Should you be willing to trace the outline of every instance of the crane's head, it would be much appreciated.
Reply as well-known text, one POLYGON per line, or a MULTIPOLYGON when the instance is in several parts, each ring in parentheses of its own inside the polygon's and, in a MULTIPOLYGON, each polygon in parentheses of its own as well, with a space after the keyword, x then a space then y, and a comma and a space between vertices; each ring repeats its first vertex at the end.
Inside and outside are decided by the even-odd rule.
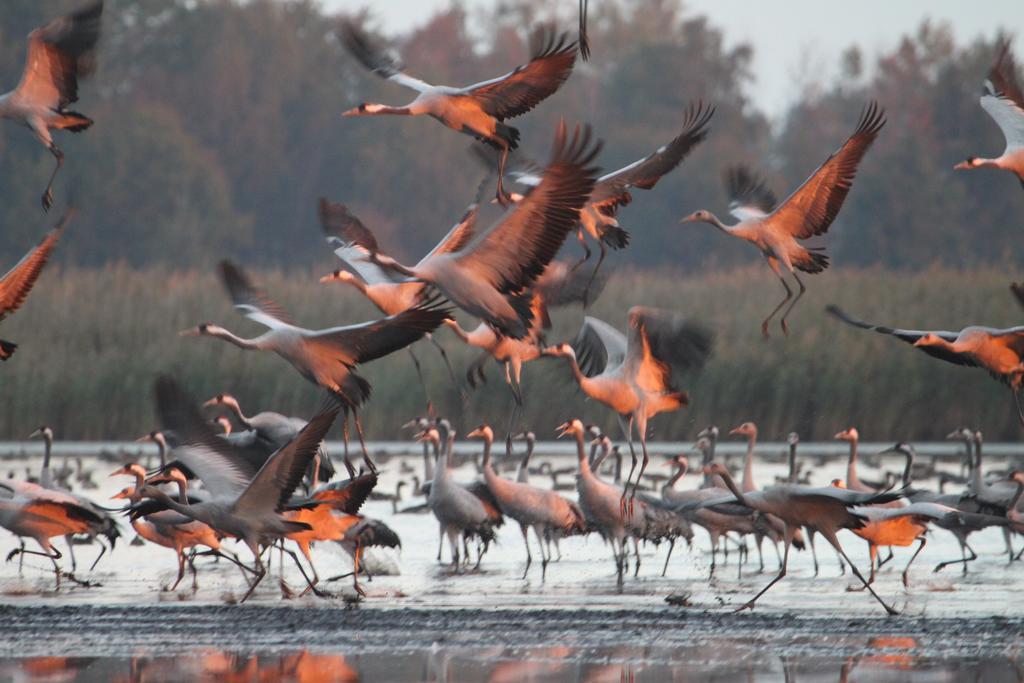
POLYGON ((680 223, 704 222, 711 223, 713 222, 712 215, 709 211, 703 209, 694 212, 685 217, 680 220, 680 223))
POLYGON ((730 431, 730 435, 740 435, 750 437, 756 437, 758 433, 756 424, 752 422, 745 422, 730 431))
POLYGON ((45 425, 42 425, 31 433, 28 438, 32 439, 37 438, 43 438, 44 440, 51 441, 53 440, 53 432, 51 428, 45 425))
POLYGON ((151 477, 146 480, 146 484, 151 485, 163 483, 172 483, 187 486, 187 479, 183 472, 178 467, 168 467, 166 470, 151 477))
POLYGON ((133 487, 127 487, 122 489, 122 490, 111 496, 111 500, 121 500, 128 499, 132 498, 135 493, 136 489, 133 487))
POLYGON ((153 442, 157 442, 157 435, 161 433, 156 431, 152 431, 147 434, 140 437, 135 440, 136 443, 143 443, 152 441, 153 442))
POLYGON ((530 431, 525 432, 521 432, 512 436, 513 440, 520 441, 526 441, 528 445, 534 444, 536 440, 536 436, 534 432, 530 431))
POLYGON ((206 401, 202 405, 202 407, 209 407, 222 406, 240 412, 240 405, 237 399, 232 394, 221 393, 206 401))
POLYGON ((541 351, 541 355, 544 356, 569 357, 574 358, 576 357, 575 351, 570 344, 564 342, 546 347, 541 351))
POLYGON ((955 164, 954 167, 955 170, 962 170, 976 168, 980 166, 979 161, 977 157, 971 156, 962 161, 955 164))
POLYGON ((688 458, 684 455, 680 454, 675 456, 674 456, 665 461, 664 466, 670 468, 682 468, 684 472, 688 469, 689 465, 688 458))
POLYGON ((1024 471, 1017 470, 1011 473, 1008 478, 1013 481, 1017 482, 1019 484, 1024 485, 1024 471))
POLYGON ((232 434, 232 425, 229 419, 224 416, 218 416, 211 421, 211 424, 220 428, 220 433, 226 436, 232 434))
POLYGON ((108 475, 109 477, 118 476, 128 476, 145 478, 146 472, 144 468, 137 463, 129 463, 115 470, 108 475))
POLYGON ((330 274, 324 276, 319 279, 319 283, 325 283, 338 282, 353 285, 355 284, 356 280, 355 276, 348 271, 341 269, 337 269, 330 274))
POLYGON ((798 433, 794 432, 790 432, 787 436, 787 443, 792 446, 794 446, 798 444, 800 440, 798 433))
POLYGON ((416 440, 419 442, 429 442, 439 447, 441 439, 439 430, 435 427, 432 426, 420 432, 416 436, 416 440))
POLYGON ((697 435, 698 439, 701 438, 705 438, 709 439, 713 441, 718 439, 719 434, 719 430, 716 425, 712 425, 700 431, 697 435))
POLYGON ((207 336, 221 334, 225 334, 226 330, 214 324, 206 322, 194 327, 183 330, 179 332, 179 336, 207 336))
POLYGON ((859 434, 856 428, 852 427, 834 435, 832 439, 850 442, 857 442, 859 439, 859 434))
POLYGON ((581 420, 577 419, 572 419, 560 425, 556 430, 558 439, 568 435, 582 437, 585 432, 585 427, 581 420))
POLYGON ((951 440, 961 439, 959 440, 969 441, 973 439, 973 433, 968 427, 960 427, 950 433, 946 436, 946 439, 951 440))
POLYGON ((402 115, 407 115, 411 113, 406 107, 394 107, 382 104, 372 103, 362 103, 357 106, 342 113, 343 117, 367 116, 387 114, 402 115))
POLYGON ((945 340, 933 333, 926 333, 914 342, 913 346, 917 347, 940 346, 946 344, 945 340))
POLYGON ((836 479, 831 480, 830 485, 835 488, 847 488, 843 480, 838 478, 834 478, 836 479))
POLYGON ((483 423, 475 429, 466 435, 466 438, 471 439, 481 439, 489 442, 493 442, 494 436, 493 430, 487 423, 483 423))
POLYGON ((408 429, 416 429, 421 432, 427 429, 430 425, 429 420, 423 416, 412 420, 402 425, 401 429, 405 430, 408 429))

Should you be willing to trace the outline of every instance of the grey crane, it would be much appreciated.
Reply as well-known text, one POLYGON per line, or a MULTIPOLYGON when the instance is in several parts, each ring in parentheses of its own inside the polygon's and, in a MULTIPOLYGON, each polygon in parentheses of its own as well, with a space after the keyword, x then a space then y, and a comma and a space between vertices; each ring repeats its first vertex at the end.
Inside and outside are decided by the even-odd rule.
MULTIPOLYGON (((460 568, 460 558, 458 538, 460 534, 465 538, 475 536, 487 545, 494 540, 497 528, 503 525, 504 517, 497 502, 489 490, 483 491, 477 486, 475 491, 455 481, 451 472, 451 453, 450 444, 454 439, 454 431, 444 422, 439 422, 438 427, 432 427, 422 436, 438 444, 443 440, 448 447, 438 448, 438 458, 433 481, 428 494, 428 503, 441 527, 442 534, 448 538, 452 559, 452 566, 457 572, 460 568)), ((483 553, 479 554, 477 564, 478 566, 483 553)))
MULTIPOLYGON (((50 426, 42 425, 30 434, 29 438, 42 438, 44 442, 44 456, 40 471, 39 483, 42 487, 59 492, 81 507, 91 512, 96 521, 89 524, 84 534, 91 540, 97 540, 101 550, 91 565, 90 570, 94 568, 106 553, 108 548, 99 537, 106 538, 112 552, 116 544, 116 540, 121 536, 117 523, 107 510, 85 497, 60 488, 54 480, 50 465, 54 435, 50 426)), ((72 535, 66 537, 73 572, 78 568, 73 549, 72 535)))
MULTIPOLYGON (((178 454, 199 477, 212 496, 206 501, 184 504, 169 497, 166 493, 152 485, 144 486, 140 492, 142 497, 153 499, 188 518, 203 522, 219 533, 237 538, 248 546, 255 559, 255 579, 241 600, 245 602, 268 572, 262 561, 262 547, 271 545, 289 533, 312 530, 309 524, 286 520, 281 516, 286 504, 298 486, 340 409, 336 404, 319 411, 290 443, 270 457, 251 480, 247 479, 234 461, 213 445, 215 438, 207 440, 205 444, 193 444, 183 453, 178 454)), ((158 405, 165 416, 178 409, 174 396, 178 390, 162 377, 157 384, 158 405)))
POLYGON ((519 524, 526 548, 527 560, 523 578, 527 576, 532 560, 528 538, 528 529, 532 528, 541 550, 542 578, 546 577, 546 568, 551 559, 545 551, 545 539, 553 529, 563 535, 580 534, 584 532, 586 523, 579 506, 554 492, 503 478, 498 476, 491 463, 491 452, 495 434, 489 425, 484 424, 468 434, 466 438, 478 438, 484 441, 483 464, 484 480, 496 500, 501 511, 519 524))
POLYGON ((585 446, 585 427, 579 419, 572 419, 559 426, 557 430, 559 439, 565 436, 573 436, 577 441, 578 470, 576 485, 578 494, 579 506, 586 520, 612 547, 618 581, 621 583, 626 563, 626 540, 629 534, 626 516, 634 517, 634 514, 624 513, 620 502, 625 493, 621 488, 606 483, 596 476, 591 469, 585 446))
MULTIPOLYGON (((326 239, 344 266, 319 279, 321 283, 340 282, 353 287, 369 300, 386 315, 395 315, 427 301, 431 295, 428 286, 422 282, 411 281, 371 262, 368 257, 380 249, 377 239, 371 230, 343 204, 332 203, 321 197, 319 208, 321 226, 326 239)), ((467 209, 460 221, 453 226, 444 237, 417 265, 438 254, 457 252, 469 243, 475 233, 478 214, 478 202, 474 202, 467 209)), ((445 363, 454 385, 458 386, 446 350, 430 333, 425 337, 437 348, 445 363)), ((426 395, 427 392, 419 361, 410 345, 409 352, 426 395)))
POLYGON ((519 340, 528 334, 533 315, 530 306, 530 288, 543 273, 578 220, 579 212, 592 188, 597 169, 591 165, 601 143, 592 143, 589 127, 576 126, 570 137, 563 120, 557 128, 551 158, 540 184, 530 196, 502 215, 491 228, 476 237, 458 251, 432 255, 412 268, 374 250, 369 256, 372 262, 414 280, 428 283, 459 308, 489 323, 502 335, 519 340))
POLYGON ((367 454, 358 410, 370 395, 370 384, 354 371, 356 366, 382 357, 407 346, 438 327, 450 314, 448 309, 429 302, 392 316, 361 324, 317 330, 302 328, 292 323, 287 313, 254 285, 239 267, 228 261, 222 261, 219 267, 223 282, 237 310, 251 320, 268 328, 267 332, 255 338, 242 338, 219 326, 207 322, 183 331, 182 335, 218 337, 244 350, 272 351, 287 361, 307 380, 322 387, 339 399, 345 411, 353 414, 367 468, 375 469, 367 454))
MULTIPOLYGON (((297 435, 306 424, 306 420, 298 417, 288 416, 272 411, 263 411, 247 417, 243 412, 237 398, 230 393, 221 393, 203 403, 203 407, 220 408, 234 415, 245 432, 238 433, 232 430, 229 422, 224 436, 234 445, 244 448, 252 448, 263 451, 264 456, 260 464, 275 451, 281 448, 297 435)), ((331 481, 335 473, 333 464, 325 450, 321 448, 306 478, 311 488, 319 482, 331 481)), ((354 476, 354 469, 346 459, 346 466, 349 470, 350 477, 354 476)))
POLYGON ((497 198, 504 204, 508 196, 503 188, 502 177, 509 152, 518 147, 520 132, 503 122, 526 113, 556 91, 569 76, 575 63, 576 45, 565 36, 540 28, 531 35, 531 58, 528 64, 520 66, 503 76, 464 87, 435 86, 402 72, 402 65, 370 41, 363 31, 350 21, 342 22, 338 35, 341 41, 352 55, 365 67, 380 77, 419 93, 413 101, 404 106, 363 103, 345 112, 342 116, 376 116, 383 115, 430 116, 448 127, 472 137, 502 152, 498 167, 497 198))
POLYGON ((750 510, 774 515, 783 521, 785 526, 783 561, 779 574, 751 599, 737 610, 752 609, 759 598, 786 575, 789 551, 796 531, 801 526, 812 527, 828 540, 849 565, 855 576, 891 616, 899 613, 878 596, 845 553, 836 535, 837 530, 863 527, 868 520, 866 516, 853 510, 857 506, 885 503, 898 499, 900 494, 895 492, 873 493, 862 493, 834 487, 816 487, 788 484, 771 486, 759 491, 744 493, 739 490, 728 471, 719 463, 712 463, 707 469, 721 477, 733 495, 702 502, 698 505, 724 512, 736 511, 735 503, 739 503, 744 515, 750 510))
POLYGON ((828 267, 829 261, 822 248, 806 247, 800 241, 824 234, 838 215, 850 190, 860 162, 885 123, 884 112, 875 102, 865 108, 855 131, 807 180, 776 208, 774 195, 746 168, 731 169, 726 175, 731 199, 730 212, 740 221, 734 225, 726 225, 712 213, 702 209, 683 218, 681 222, 705 222, 713 225, 727 234, 749 242, 758 248, 785 288, 786 296, 762 323, 762 333, 767 338, 769 321, 782 309, 781 326, 784 333, 788 333, 787 317, 806 290, 796 270, 811 274, 820 273, 828 267), (795 297, 784 276, 783 268, 791 274, 800 289, 795 297))
POLYGON ((1024 408, 1021 404, 1020 393, 1024 383, 1024 326, 1002 329, 978 326, 968 326, 958 332, 950 331, 920 330, 901 329, 864 322, 850 316, 834 305, 829 305, 825 310, 848 325, 894 337, 912 345, 932 357, 953 364, 970 367, 978 367, 987 371, 992 378, 1008 386, 1011 390, 1021 423, 1024 424, 1024 408))
POLYGON ((78 81, 91 75, 95 67, 95 48, 100 36, 103 1, 99 0, 82 7, 74 12, 54 19, 29 33, 25 67, 20 81, 15 89, 0 96, 0 117, 25 125, 56 159, 56 165, 41 199, 44 210, 49 210, 53 203, 52 185, 63 163, 64 154, 53 140, 52 130, 63 130, 76 133, 91 127, 93 121, 83 114, 66 108, 78 100, 78 81))
POLYGON ((633 444, 634 425, 639 437, 643 458, 630 500, 635 497, 637 488, 649 461, 646 444, 648 420, 660 413, 674 411, 688 404, 689 395, 678 388, 679 374, 701 367, 711 352, 713 337, 704 327, 663 310, 635 305, 628 312, 628 338, 610 325, 593 317, 586 317, 573 344, 562 343, 545 350, 545 354, 565 357, 581 390, 589 397, 600 402, 615 412, 630 448, 632 464, 624 489, 623 506, 637 462, 637 457, 633 444))
MULTIPOLYGON (((714 107, 699 102, 689 106, 684 115, 680 134, 647 156, 598 178, 590 195, 580 214, 577 237, 584 250, 584 257, 575 267, 582 265, 592 255, 586 237, 595 241, 600 251, 598 260, 590 276, 591 282, 600 270, 609 248, 619 250, 629 245, 630 233, 620 227, 617 217, 620 208, 632 202, 632 190, 651 190, 666 175, 675 169, 708 134, 707 125, 715 111, 714 107)), ((529 188, 539 185, 542 170, 538 165, 522 156, 515 156, 509 174, 516 182, 529 188)), ((584 305, 591 303, 589 283, 584 289, 584 305)), ((521 199, 523 195, 512 194, 514 200, 521 199)))
POLYGON ((1017 69, 1013 55, 1010 49, 1010 41, 1006 40, 1001 47, 984 83, 984 91, 979 100, 981 106, 998 125, 1006 141, 1006 146, 1000 157, 984 158, 972 156, 954 166, 958 170, 966 170, 978 168, 997 168, 1013 173, 1024 188, 1024 95, 1016 78, 1017 69))
MULTIPOLYGON (((69 209, 55 228, 50 231, 39 244, 0 278, 0 321, 16 311, 22 306, 49 259, 67 225, 75 214, 74 209, 69 209)), ((12 356, 18 346, 14 343, 0 339, 0 361, 6 361, 12 356)))

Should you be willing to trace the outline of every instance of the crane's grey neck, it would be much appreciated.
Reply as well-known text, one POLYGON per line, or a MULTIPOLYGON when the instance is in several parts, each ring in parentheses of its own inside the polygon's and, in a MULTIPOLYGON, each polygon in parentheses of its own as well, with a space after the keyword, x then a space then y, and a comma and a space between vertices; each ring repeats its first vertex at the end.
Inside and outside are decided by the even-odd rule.
POLYGON ((732 477, 728 472, 723 472, 720 476, 726 486, 736 497, 738 502, 750 508, 742 492, 740 491, 732 477))
POLYGON ((50 465, 52 450, 52 436, 48 430, 44 430, 42 434, 44 441, 44 455, 43 462, 40 473, 40 483, 45 488, 52 488, 53 484, 53 480, 52 473, 50 469, 50 465))
POLYGON ((675 471, 671 478, 665 483, 663 490, 670 490, 674 489, 678 481, 686 474, 687 466, 680 462, 676 461, 677 466, 675 471))
POLYGON ((232 400, 225 402, 231 411, 236 417, 243 428, 249 430, 253 429, 250 418, 244 415, 238 402, 233 396, 232 400))
POLYGON ((587 456, 583 433, 575 433, 575 437, 577 444, 578 466, 581 475, 588 476, 592 474, 589 461, 587 456))
POLYGON ((245 350, 261 350, 266 348, 267 333, 258 337, 249 339, 239 337, 225 329, 216 329, 206 333, 208 336, 217 337, 245 350))
POLYGON ((854 483, 859 481, 857 473, 858 439, 852 439, 851 438, 847 471, 847 487, 854 488, 854 483))
POLYGON ((797 446, 797 442, 791 442, 789 447, 788 464, 789 469, 788 478, 788 483, 795 484, 797 479, 796 460, 797 446))
POLYGON ((902 483, 903 487, 908 487, 911 485, 912 475, 912 468, 914 463, 915 457, 913 450, 912 451, 908 444, 908 447, 899 451, 905 456, 906 461, 902 477, 902 483))
MULTIPOLYGON (((161 470, 166 467, 166 458, 167 444, 165 438, 161 432, 157 432, 154 438, 158 448, 158 458, 161 466, 161 470)), ((141 489, 141 483, 137 486, 141 489)))
POLYGON ((495 474, 491 460, 491 452, 493 440, 489 435, 485 435, 483 439, 484 444, 482 462, 482 468, 485 474, 489 473, 493 475, 495 474))

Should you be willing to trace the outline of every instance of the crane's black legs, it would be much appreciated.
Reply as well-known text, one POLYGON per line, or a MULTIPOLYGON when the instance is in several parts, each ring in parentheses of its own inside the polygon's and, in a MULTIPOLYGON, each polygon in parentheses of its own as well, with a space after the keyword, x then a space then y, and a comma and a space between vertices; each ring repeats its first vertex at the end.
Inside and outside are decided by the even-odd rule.
POLYGON ((444 347, 432 335, 428 334, 427 337, 430 341, 438 350, 445 364, 453 386, 459 393, 463 406, 468 405, 468 396, 466 390, 458 381, 455 375, 447 353, 444 347))
POLYGON ((587 18, 588 0, 580 0, 579 9, 579 48, 581 57, 585 61, 589 60, 590 52, 589 38, 587 31, 587 18))
POLYGON ((584 308, 588 307, 590 303, 590 289, 598 272, 600 269, 607 254, 607 248, 604 243, 605 242, 599 240, 598 243, 600 250, 598 261, 591 274, 584 290, 582 303, 584 308))
POLYGON ((354 422, 355 424, 362 452, 363 460, 370 472, 377 475, 377 469, 376 467, 370 458, 366 447, 364 433, 361 423, 360 417, 357 411, 353 409, 354 422))
POLYGON ((432 405, 426 383, 423 376, 421 365, 411 345, 406 348, 414 364, 420 384, 421 384, 426 402, 428 414, 432 413, 432 405))
POLYGON ((837 552, 846 562, 850 567, 851 571, 871 594, 883 607, 889 615, 898 615, 899 612, 882 600, 865 579, 854 564, 846 555, 834 533, 836 532, 829 530, 820 530, 820 532, 830 543, 835 548, 837 552))
POLYGON ((49 146, 49 150, 56 159, 56 164, 50 179, 42 196, 41 201, 44 211, 48 211, 52 207, 53 201, 53 195, 52 186, 59 171, 63 165, 64 155, 61 149, 55 144, 51 142, 49 146))
POLYGON ((757 600, 774 585, 786 576, 788 564, 788 557, 793 538, 795 534, 795 529, 791 529, 787 523, 784 530, 784 548, 782 565, 778 574, 758 593, 750 600, 735 610, 737 612, 747 609, 753 609, 757 600))
POLYGON ((771 337, 768 331, 769 324, 772 319, 793 297, 793 293, 789 285, 778 268, 774 263, 772 266, 784 287, 786 292, 786 297, 775 308, 762 323, 761 327, 763 336, 767 338, 771 337))
POLYGON ((940 563, 934 568, 933 572, 938 573, 947 566, 958 563, 962 564, 962 574, 966 575, 967 571, 967 563, 977 559, 977 555, 967 542, 966 538, 962 539, 957 538, 960 540, 962 558, 958 560, 945 561, 940 563), (970 557, 967 556, 966 552, 970 552, 970 557))
POLYGON ((789 329, 786 320, 789 315, 797 303, 804 294, 806 290, 806 288, 802 281, 794 271, 792 274, 799 286, 799 291, 788 307, 782 315, 781 320, 781 327, 785 335, 788 335, 789 329))
POLYGON ((908 587, 909 580, 908 582, 909 569, 926 544, 926 538, 922 535, 919 539, 919 545, 910 559, 902 573, 902 581, 905 588, 908 587))
POLYGON ((591 255, 590 247, 588 246, 585 233, 582 227, 577 229, 577 238, 584 251, 584 256, 572 266, 572 270, 575 270, 581 266, 590 259, 591 255))
POLYGON ((525 524, 520 524, 520 529, 524 540, 524 544, 526 548, 527 559, 522 579, 526 579, 532 561, 532 557, 529 545, 528 536, 528 528, 525 524))
POLYGON ((1020 379, 1019 376, 1016 383, 1018 386, 1011 386, 1011 391, 1013 395, 1019 418, 1022 425, 1024 425, 1024 407, 1022 407, 1020 394, 1021 392, 1020 379))
POLYGON ((499 159, 496 197, 499 204, 503 206, 508 206, 512 200, 511 196, 504 190, 504 175, 505 169, 510 152, 509 144, 499 138, 499 140, 502 145, 502 150, 499 159))

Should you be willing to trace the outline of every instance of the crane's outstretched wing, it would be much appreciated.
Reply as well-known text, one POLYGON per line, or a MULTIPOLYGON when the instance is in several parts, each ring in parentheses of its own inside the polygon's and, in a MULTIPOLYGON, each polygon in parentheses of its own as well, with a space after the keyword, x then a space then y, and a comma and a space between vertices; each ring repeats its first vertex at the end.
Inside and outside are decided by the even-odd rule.
POLYGON ((322 231, 328 244, 343 264, 344 269, 368 284, 392 283, 396 284, 405 280, 404 276, 398 277, 370 260, 370 254, 381 254, 376 238, 370 230, 343 204, 331 202, 322 197, 319 202, 319 214, 322 231))
MULTIPOLYGON (((927 334, 933 334, 951 343, 957 339, 959 333, 948 331, 906 330, 867 323, 853 318, 834 305, 828 305, 825 310, 845 323, 859 328, 873 331, 897 338, 909 344, 913 344, 927 334)), ((969 366, 977 365, 970 358, 938 347, 930 346, 923 346, 919 349, 936 358, 955 364, 969 366)))
POLYGON ((308 468, 340 410, 340 405, 334 404, 310 419, 306 426, 286 445, 269 458, 232 506, 234 513, 244 516, 248 512, 261 512, 269 509, 282 513, 295 490, 301 482, 308 468))
POLYGON ((777 200, 775 195, 763 179, 747 166, 743 165, 736 165, 727 169, 724 174, 724 181, 728 192, 730 213, 741 221, 753 218, 763 218, 774 210, 777 200))
POLYGON ((885 123, 884 110, 872 101, 865 109, 855 131, 842 146, 823 163, 817 170, 766 219, 768 223, 783 229, 799 239, 805 239, 825 233, 838 214, 851 188, 859 164, 885 123))
POLYGON ((458 252, 469 244, 475 234, 479 208, 478 203, 474 202, 466 210, 459 222, 455 224, 438 244, 420 260, 417 266, 421 265, 432 257, 441 254, 458 252))
POLYGON ((484 111, 501 121, 527 113, 556 91, 569 76, 574 66, 576 55, 576 42, 569 42, 566 34, 558 34, 551 30, 540 27, 531 37, 531 61, 500 77, 466 87, 463 92, 467 95, 479 100, 484 111))
POLYGON ((400 62, 372 43, 368 36, 358 27, 350 21, 344 21, 339 28, 337 34, 341 42, 352 55, 365 67, 380 77, 421 93, 434 88, 430 84, 404 73, 400 62))
POLYGON ((625 362, 627 354, 627 337, 606 322, 587 315, 572 345, 582 372, 589 377, 613 371, 625 362))
POLYGON ((996 60, 991 68, 985 83, 985 91, 980 100, 980 104, 999 126, 1006 139, 1008 152, 1024 146, 1024 96, 1016 79, 1016 67, 1013 55, 1009 50, 1010 44, 1008 39, 1003 45, 996 60))
POLYGON ((288 314, 267 296, 265 292, 254 286, 242 269, 231 261, 223 260, 220 264, 220 272, 223 283, 235 307, 244 315, 250 319, 271 328, 279 327, 283 324, 288 325, 293 324, 288 314))
POLYGON ((352 365, 368 362, 377 359, 401 349, 418 340, 425 334, 433 331, 446 320, 451 318, 451 309, 430 300, 422 304, 397 314, 377 320, 356 325, 334 328, 318 331, 307 337, 306 342, 314 350, 337 353, 339 361, 352 365))
POLYGON ((206 489, 213 496, 219 498, 229 498, 237 495, 248 483, 254 473, 250 464, 240 455, 240 451, 214 433, 206 419, 200 413, 195 402, 187 395, 176 381, 166 376, 159 376, 155 385, 155 395, 157 411, 164 429, 175 431, 181 443, 175 448, 174 457, 181 462, 197 477, 202 480, 206 489))
POLYGON ((377 483, 377 475, 371 472, 357 476, 353 479, 349 479, 325 485, 316 490, 311 497, 316 500, 327 502, 335 509, 348 514, 356 514, 368 498, 377 483))
POLYGON ((65 228, 75 214, 75 209, 69 209, 55 228, 48 233, 36 248, 28 253, 0 279, 0 320, 17 310, 24 302, 55 248, 65 228))
POLYGON ((73 13, 57 18, 31 32, 28 37, 28 48, 25 68, 15 92, 17 98, 59 111, 78 99, 77 91, 78 79, 88 77, 95 67, 94 53, 100 34, 103 1, 99 0, 73 13))
POLYGON ((714 107, 698 102, 687 109, 682 130, 674 139, 651 154, 618 170, 600 177, 596 182, 589 203, 608 215, 613 214, 618 207, 632 201, 628 189, 635 188, 651 190, 663 176, 674 170, 697 145, 707 137, 708 132, 707 125, 715 111, 714 107))
POLYGON ((654 391, 670 388, 676 389, 673 380, 684 372, 702 367, 710 355, 713 345, 713 334, 703 326, 667 311, 641 306, 633 306, 628 313, 627 362, 634 370, 637 383, 643 388, 654 391))
POLYGON ((515 293, 531 286, 551 261, 578 220, 580 210, 593 188, 596 168, 590 165, 600 148, 600 142, 592 144, 590 128, 577 126, 570 139, 563 121, 557 129, 552 157, 541 182, 529 195, 504 214, 492 228, 454 256, 459 265, 477 273, 503 294, 515 293))

